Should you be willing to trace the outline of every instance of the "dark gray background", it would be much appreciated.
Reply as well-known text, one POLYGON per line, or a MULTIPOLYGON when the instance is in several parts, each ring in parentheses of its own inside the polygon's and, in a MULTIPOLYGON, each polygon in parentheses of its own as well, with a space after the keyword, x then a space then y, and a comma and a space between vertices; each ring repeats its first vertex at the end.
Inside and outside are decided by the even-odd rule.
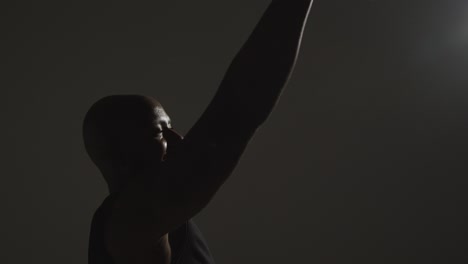
MULTIPOLYGON (((468 75, 468 5, 467 1, 385 0, 316 0, 304 35, 302 51, 289 86, 271 117, 254 138, 235 172, 210 205, 195 219, 206 236, 217 263, 468 263, 467 189, 468 75)), ((145 1, 120 1, 84 1, 14 1, 0 9, 2 20, 2 87, 0 263, 11 264, 29 263, 70 264, 86 263, 88 233, 92 214, 107 193, 105 184, 85 153, 81 137, 81 123, 89 106, 102 96, 119 93, 136 93, 154 96, 162 102, 179 130, 185 134, 211 99, 231 60, 250 33, 269 2, 265 0, 145 1)))

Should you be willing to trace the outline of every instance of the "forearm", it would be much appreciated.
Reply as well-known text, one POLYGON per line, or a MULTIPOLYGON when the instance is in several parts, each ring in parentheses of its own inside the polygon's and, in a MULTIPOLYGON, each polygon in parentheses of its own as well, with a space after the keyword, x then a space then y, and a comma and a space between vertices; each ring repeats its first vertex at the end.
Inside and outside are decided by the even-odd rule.
POLYGON ((232 107, 238 114, 252 118, 252 122, 260 124, 266 119, 276 103, 293 70, 299 50, 303 31, 306 23, 312 0, 274 0, 267 9, 251 35, 233 60, 227 72, 213 101, 215 105, 219 103, 223 108, 232 107))

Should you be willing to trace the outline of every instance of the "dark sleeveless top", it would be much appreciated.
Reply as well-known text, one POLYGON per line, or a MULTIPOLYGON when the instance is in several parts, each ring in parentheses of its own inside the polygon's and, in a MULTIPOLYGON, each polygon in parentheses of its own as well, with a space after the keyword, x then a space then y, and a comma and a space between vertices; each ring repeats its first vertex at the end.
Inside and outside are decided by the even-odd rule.
MULTIPOLYGON (((171 264, 215 264, 206 243, 200 231, 192 220, 190 220, 185 223, 173 231, 169 233, 169 241, 171 248, 171 264)), ((114 263, 110 255, 106 251, 104 243, 104 224, 108 216, 110 215, 111 205, 116 196, 110 194, 96 211, 93 217, 90 231, 88 253, 88 264, 114 264, 114 263)))

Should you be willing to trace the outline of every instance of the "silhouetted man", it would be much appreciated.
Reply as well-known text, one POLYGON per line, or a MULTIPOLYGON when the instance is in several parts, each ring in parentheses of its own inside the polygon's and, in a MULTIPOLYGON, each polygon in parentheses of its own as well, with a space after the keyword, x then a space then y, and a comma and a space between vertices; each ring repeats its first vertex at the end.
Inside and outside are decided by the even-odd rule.
POLYGON ((232 62, 215 96, 202 116, 184 138, 174 131, 169 117, 159 102, 150 97, 134 95, 121 95, 105 97, 93 105, 87 114, 84 122, 83 131, 86 149, 92 160, 99 168, 108 184, 110 194, 95 213, 91 228, 89 251, 89 264, 203 264, 214 263, 202 235, 191 219, 205 207, 232 172, 253 134, 268 117, 288 80, 296 60, 305 23, 313 0, 274 0, 267 9, 254 31, 232 62))

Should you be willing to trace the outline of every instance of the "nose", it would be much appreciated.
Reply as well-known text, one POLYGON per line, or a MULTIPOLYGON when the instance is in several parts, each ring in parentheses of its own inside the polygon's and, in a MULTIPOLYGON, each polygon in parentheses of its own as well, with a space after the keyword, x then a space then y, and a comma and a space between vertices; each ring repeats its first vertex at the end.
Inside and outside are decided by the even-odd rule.
POLYGON ((180 143, 183 139, 183 137, 173 129, 172 128, 168 128, 163 131, 163 136, 166 140, 168 142, 168 146, 171 147, 180 143))

